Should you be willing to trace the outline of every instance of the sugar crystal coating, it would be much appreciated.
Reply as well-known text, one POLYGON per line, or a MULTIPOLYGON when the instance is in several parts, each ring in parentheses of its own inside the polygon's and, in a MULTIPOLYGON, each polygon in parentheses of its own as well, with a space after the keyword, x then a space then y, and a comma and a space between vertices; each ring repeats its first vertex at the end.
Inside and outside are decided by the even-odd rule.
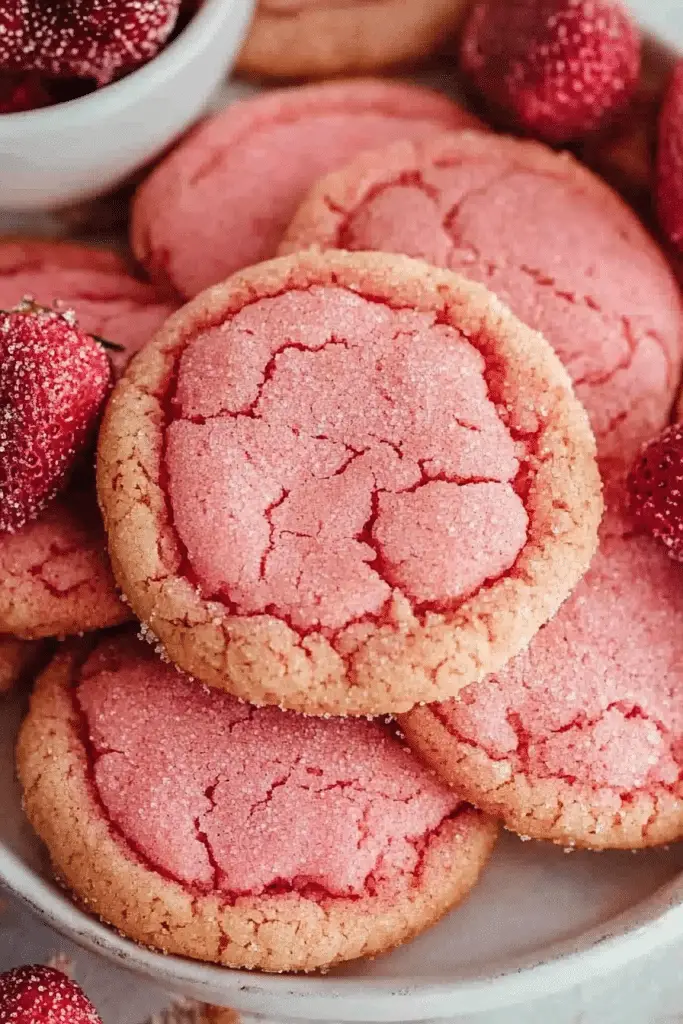
POLYGON ((444 608, 509 570, 526 541, 527 513, 513 485, 525 447, 512 439, 487 391, 483 356, 453 328, 436 322, 433 314, 394 310, 340 288, 315 287, 250 304, 221 326, 197 335, 181 357, 174 402, 174 418, 167 430, 166 463, 175 525, 204 595, 225 599, 242 615, 272 610, 301 630, 321 626, 334 631, 363 616, 379 617, 395 586, 414 604, 444 608))
POLYGON ((313 719, 274 709, 255 709, 226 695, 203 688, 157 658, 141 642, 125 637, 101 643, 83 667, 75 696, 88 725, 96 787, 107 813, 129 841, 156 867, 187 884, 237 894, 318 887, 331 896, 359 897, 384 880, 397 882, 417 869, 421 842, 460 806, 460 799, 419 764, 384 725, 363 720, 313 719))

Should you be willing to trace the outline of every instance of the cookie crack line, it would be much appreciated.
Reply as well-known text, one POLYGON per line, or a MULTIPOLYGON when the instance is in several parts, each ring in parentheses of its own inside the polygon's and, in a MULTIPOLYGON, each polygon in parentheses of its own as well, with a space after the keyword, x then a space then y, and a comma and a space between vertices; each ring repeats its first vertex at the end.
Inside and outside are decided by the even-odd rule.
MULTIPOLYGON (((446 483, 461 487, 494 483, 508 485, 523 499, 524 460, 520 460, 516 477, 510 481, 493 476, 459 476, 429 469, 430 459, 414 459, 420 475, 414 484, 389 488, 379 488, 376 479, 370 496, 372 512, 353 538, 366 545, 375 555, 365 565, 391 589, 379 610, 349 618, 342 626, 335 628, 321 627, 317 623, 307 627, 293 621, 293 616, 267 602, 255 611, 244 612, 225 587, 213 592, 205 592, 193 567, 189 553, 175 526, 168 485, 169 474, 167 441, 169 428, 173 422, 191 422, 197 425, 223 420, 234 420, 244 417, 265 423, 259 411, 266 386, 276 379, 279 360, 290 351, 301 352, 313 356, 333 348, 351 351, 355 346, 335 332, 318 344, 310 345, 288 341, 270 352, 254 396, 248 403, 237 409, 223 409, 210 415, 184 413, 177 395, 182 357, 197 337, 196 333, 184 340, 182 348, 174 354, 174 364, 163 404, 167 412, 163 426, 163 451, 164 497, 179 549, 182 553, 182 572, 205 599, 219 601, 229 614, 242 618, 256 618, 261 615, 272 615, 284 622, 302 639, 320 632, 332 641, 351 626, 387 620, 387 609, 397 594, 408 602, 417 620, 423 623, 431 611, 453 614, 474 594, 490 587, 515 572, 515 566, 528 541, 528 525, 525 541, 510 567, 498 574, 485 576, 481 583, 448 602, 420 601, 412 598, 393 579, 381 542, 371 531, 378 518, 377 498, 380 493, 411 494, 431 483, 446 483)), ((291 492, 282 486, 278 497, 267 506, 263 514, 269 526, 269 538, 260 556, 259 579, 265 579, 269 559, 276 549, 276 529, 272 516, 287 500, 291 492)), ((336 441, 350 452, 349 458, 332 473, 319 476, 322 481, 342 474, 372 449, 355 449, 344 441, 336 441)), ((459 337, 471 344, 473 340, 466 337, 446 319, 433 312, 427 326, 447 323, 459 337)), ((481 427, 455 415, 452 421, 465 430, 481 434, 481 427)), ((379 444, 386 444, 404 458, 400 443, 371 434, 379 444)), ((487 400, 496 405, 488 377, 488 369, 485 364, 482 370, 487 400)), ((363 294, 363 299, 392 310, 396 308, 384 299, 363 294)), ((297 433, 312 440, 327 439, 327 435, 308 431, 298 427, 297 433)), ((280 536, 315 537, 314 533, 280 530, 280 536)), ((400 329, 394 332, 392 343, 400 337, 415 336, 414 332, 400 329)), ((314 283, 295 290, 308 293, 314 292, 320 287, 314 283)), ((524 435, 525 444, 537 437, 537 432, 524 435)), ((295 584, 300 585, 305 568, 301 569, 295 584)), ((521 440, 507 425, 513 440, 521 440)), ((347 291, 345 285, 335 282, 335 286, 347 291)), ((481 346, 474 343, 475 350, 480 351, 481 346)), ((278 294, 285 294, 289 289, 284 288, 278 294)), ((240 311, 253 303, 246 302, 240 311)))
MULTIPOLYGON (((253 897, 260 900, 294 894, 324 906, 329 901, 346 901, 354 903, 378 894, 373 879, 386 852, 380 851, 377 860, 364 879, 362 893, 337 893, 305 875, 298 875, 291 879, 278 879, 257 890, 228 889, 220 885, 226 874, 217 859, 205 827, 205 821, 216 809, 215 791, 222 779, 221 774, 205 789, 204 795, 211 806, 209 810, 192 818, 194 836, 206 851, 213 878, 211 886, 182 880, 150 858, 112 818, 97 785, 95 767, 99 760, 113 754, 122 755, 129 764, 134 764, 127 755, 112 748, 96 748, 90 735, 89 719, 80 702, 78 694, 79 683, 77 670, 71 681, 71 699, 76 737, 83 750, 83 766, 91 799, 114 840, 125 848, 148 870, 181 887, 196 900, 209 895, 217 899, 222 907, 232 907, 239 901, 253 897)), ((455 820, 471 808, 462 800, 436 824, 416 835, 406 835, 403 840, 419 854, 412 872, 402 871, 402 876, 409 877, 411 886, 418 885, 424 856, 431 840, 437 837, 447 822, 455 820)), ((284 775, 271 783, 265 797, 251 805, 249 819, 272 800, 276 791, 289 783, 296 770, 306 760, 303 754, 295 759, 284 775)), ((406 798, 398 798, 382 792, 361 788, 356 791, 369 799, 373 795, 407 806, 421 795, 419 791, 406 798)), ((323 792, 354 787, 357 780, 341 780, 319 791, 323 792)), ((248 722, 258 710, 252 707, 246 719, 239 719, 230 726, 229 733, 248 722)), ((317 791, 297 783, 297 788, 305 792, 317 791)), ((361 847, 363 842, 362 826, 359 826, 361 847)), ((366 806, 360 821, 370 808, 366 806)))
MULTIPOLYGON (((612 377, 622 370, 628 370, 636 354, 636 348, 649 336, 658 346, 667 364, 670 377, 674 371, 671 355, 655 330, 644 330, 639 340, 634 337, 634 329, 629 317, 616 313, 610 314, 604 311, 597 300, 589 294, 579 295, 559 287, 554 276, 539 268, 486 257, 471 243, 458 237, 457 221, 467 203, 474 198, 482 196, 517 174, 530 172, 522 165, 513 165, 485 184, 467 190, 453 207, 444 214, 438 214, 439 190, 425 182, 423 168, 407 170, 390 181, 380 183, 368 188, 354 208, 348 210, 337 204, 329 194, 323 194, 323 201, 333 213, 340 214, 344 219, 337 229, 337 245, 353 251, 354 246, 348 244, 351 223, 362 208, 390 189, 397 187, 417 187, 432 200, 445 235, 449 238, 451 249, 447 259, 447 266, 466 275, 466 269, 458 265, 455 258, 458 249, 467 248, 484 267, 489 278, 496 273, 510 268, 530 276, 540 287, 549 288, 557 299, 575 305, 582 304, 592 311, 621 326, 631 354, 619 361, 613 368, 594 378, 587 376, 574 380, 574 386, 587 385, 597 387, 609 383, 612 377)), ((436 162, 440 170, 464 166, 468 161, 463 158, 457 160, 436 162)), ((534 171, 534 175, 558 181, 559 175, 534 171)), ((584 194, 584 190, 575 188, 579 194, 584 194)))
POLYGON ((456 738, 457 742, 473 750, 482 749, 492 762, 518 764, 513 770, 516 774, 532 779, 556 778, 573 785, 598 791, 608 788, 624 799, 636 791, 651 795, 653 786, 631 787, 627 790, 618 786, 581 780, 568 773, 557 771, 543 776, 530 770, 530 748, 546 742, 549 738, 576 730, 580 731, 589 730, 600 723, 609 712, 616 710, 627 719, 637 718, 652 724, 667 742, 667 746, 672 756, 679 766, 679 777, 676 783, 654 783, 664 791, 675 792, 677 783, 683 782, 683 762, 674 753, 675 744, 672 733, 662 720, 646 712, 637 701, 621 699, 611 702, 590 718, 585 712, 579 712, 568 722, 555 728, 547 728, 542 735, 536 736, 523 725, 520 713, 507 709, 505 719, 517 738, 517 749, 497 755, 484 748, 481 743, 466 736, 459 730, 450 717, 439 705, 431 705, 430 709, 449 734, 456 738))

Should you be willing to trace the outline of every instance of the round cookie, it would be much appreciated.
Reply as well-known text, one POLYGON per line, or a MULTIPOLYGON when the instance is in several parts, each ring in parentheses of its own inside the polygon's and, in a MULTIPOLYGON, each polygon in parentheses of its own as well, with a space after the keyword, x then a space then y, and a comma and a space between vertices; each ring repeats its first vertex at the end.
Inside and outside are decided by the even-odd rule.
POLYGON ((363 0, 259 0, 255 17, 238 62, 239 71, 260 77, 299 78, 366 72, 427 57, 448 39, 460 26, 468 6, 468 0, 363 0))
POLYGON ((459 271, 489 287, 525 322, 545 335, 564 363, 592 420, 603 474, 623 473, 641 444, 667 422, 679 381, 683 351, 683 326, 679 288, 663 256, 632 211, 601 181, 566 154, 557 154, 538 143, 464 131, 417 143, 405 142, 359 157, 353 164, 319 182, 299 210, 280 248, 281 254, 311 246, 401 252, 459 271))
POLYGON ((110 399, 99 436, 98 487, 115 575, 137 614, 178 665, 199 679, 257 704, 272 703, 311 714, 380 714, 406 710, 417 702, 447 696, 505 663, 557 609, 586 569, 595 548, 601 500, 592 436, 583 410, 571 392, 566 373, 546 342, 515 319, 490 292, 456 275, 398 255, 307 252, 249 268, 185 306, 134 361, 110 399))
POLYGON ((527 650, 494 676, 461 692, 459 700, 417 708, 399 720, 409 744, 448 781, 476 805, 501 818, 507 827, 525 836, 594 849, 645 847, 683 839, 683 641, 679 624, 683 619, 683 566, 674 562, 651 538, 635 535, 630 522, 612 511, 603 523, 600 548, 590 570, 555 618, 539 632, 527 650))
POLYGON ((40 518, 14 533, 0 533, 0 633, 9 633, 25 639, 69 635, 120 624, 130 618, 130 612, 118 597, 106 550, 106 542, 92 489, 71 491, 50 505, 40 518))
POLYGON ((274 256, 281 237, 305 193, 318 177, 340 166, 365 149, 406 137, 421 138, 447 128, 462 128, 479 122, 443 95, 413 85, 371 79, 331 83, 272 91, 234 104, 204 122, 161 162, 137 193, 132 209, 131 242, 134 252, 154 280, 188 298, 227 278, 232 272, 274 256))
POLYGON ((0 636, 0 694, 7 692, 23 677, 27 674, 37 662, 44 646, 39 643, 29 642, 21 640, 11 636, 0 636))
POLYGON ((74 309, 82 329, 123 347, 124 352, 110 352, 115 368, 119 373, 131 357, 156 331, 177 306, 150 285, 137 280, 128 273, 122 260, 114 253, 107 250, 61 242, 17 239, 0 242, 0 309, 12 309, 24 296, 31 296, 38 304, 74 309))
POLYGON ((418 762, 386 726, 364 720, 314 719, 274 709, 255 709, 227 695, 201 687, 158 659, 147 645, 126 635, 102 640, 95 646, 74 644, 58 656, 39 681, 18 743, 17 762, 27 816, 48 848, 56 873, 92 911, 134 940, 167 952, 236 967, 271 971, 307 971, 389 950, 431 925, 468 893, 488 858, 495 840, 497 826, 465 803, 418 762))

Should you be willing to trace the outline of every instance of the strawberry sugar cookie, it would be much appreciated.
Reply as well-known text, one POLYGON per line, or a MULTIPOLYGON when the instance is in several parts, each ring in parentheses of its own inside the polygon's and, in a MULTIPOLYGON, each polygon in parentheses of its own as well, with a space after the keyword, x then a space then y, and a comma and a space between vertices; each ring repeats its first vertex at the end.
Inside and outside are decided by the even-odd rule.
POLYGON ((149 645, 122 634, 92 645, 76 642, 59 654, 38 682, 18 744, 17 761, 28 817, 48 848, 56 872, 90 910, 134 940, 167 952, 236 967, 271 971, 306 971, 389 950, 431 925, 467 894, 487 861, 495 840, 496 825, 466 804, 419 763, 386 726, 362 720, 326 720, 245 705, 226 694, 200 687, 155 656, 149 645))
POLYGON ((245 73, 265 77, 315 77, 371 71, 398 63, 421 59, 429 55, 458 28, 467 9, 467 0, 353 0, 259 0, 255 17, 238 62, 238 68, 245 73))
POLYGON ((204 122, 164 159, 138 191, 132 208, 131 243, 135 254, 154 280, 188 299, 240 269, 274 256, 281 237, 308 188, 321 176, 342 165, 363 150, 403 138, 423 138, 440 130, 477 126, 479 122, 447 97, 420 87, 399 82, 364 79, 277 90, 235 104, 204 122))
POLYGON ((556 154, 541 144, 464 131, 413 143, 407 141, 358 157, 354 163, 318 182, 300 208, 279 251, 285 253, 311 247, 402 252, 458 271, 490 288, 525 322, 545 335, 567 368, 594 427, 603 474, 622 474, 641 444, 667 423, 679 380, 683 353, 683 327, 679 289, 666 261, 633 212, 608 186, 565 154, 556 154))
POLYGON ((646 847, 683 838, 683 641, 679 624, 683 617, 683 566, 672 561, 655 541, 634 531, 633 524, 620 513, 609 512, 601 529, 601 544, 590 570, 555 618, 538 633, 528 650, 483 682, 462 691, 459 700, 417 708, 399 720, 408 742, 438 773, 476 805, 502 819, 507 827, 521 834, 562 844, 597 849, 646 847))
MULTIPOLYGON (((32 522, 13 533, 0 533, 0 633, 12 633, 24 638, 71 634, 117 624, 130 616, 117 594, 106 554, 105 540, 91 487, 80 485, 80 490, 68 492, 32 522)), ((119 257, 110 251, 50 241, 12 240, 0 243, 0 308, 11 309, 28 295, 44 306, 74 311, 84 332, 100 336, 122 347, 111 353, 115 371, 119 374, 132 354, 142 346, 175 308, 153 288, 130 277, 119 257)))
POLYGON ((272 703, 311 714, 379 714, 406 710, 421 701, 455 695, 461 687, 504 665, 555 611, 587 568, 595 547, 601 500, 592 434, 563 368, 544 339, 524 326, 483 287, 404 256, 303 253, 250 268, 184 306, 129 367, 109 402, 99 438, 98 487, 115 575, 137 614, 179 666, 197 678, 257 704, 272 703))

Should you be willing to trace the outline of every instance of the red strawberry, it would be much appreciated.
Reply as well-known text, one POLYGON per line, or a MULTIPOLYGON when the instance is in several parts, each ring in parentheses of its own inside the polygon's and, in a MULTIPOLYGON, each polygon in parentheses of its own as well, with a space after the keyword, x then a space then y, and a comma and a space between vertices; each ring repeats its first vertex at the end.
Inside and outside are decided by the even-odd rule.
POLYGON ((73 314, 44 310, 27 303, 13 311, 0 313, 0 531, 13 531, 35 518, 60 489, 92 434, 111 383, 111 365, 102 347, 76 327, 73 314))
POLYGON ((671 80, 660 115, 657 163, 657 203, 659 218, 665 233, 679 252, 683 252, 683 59, 677 65, 671 80))
POLYGON ((5 0, 0 5, 0 67, 6 71, 36 71, 52 77, 70 77, 94 79, 100 86, 111 81, 117 73, 132 69, 155 55, 171 34, 179 12, 180 0, 52 0, 5 0))
POLYGON ((51 97, 41 79, 36 73, 0 74, 0 114, 28 111, 49 105, 52 101, 51 97))
POLYGON ((485 0, 476 4, 467 24, 462 43, 461 58, 463 69, 490 103, 522 130, 553 143, 560 143, 587 136, 625 107, 635 88, 639 77, 641 45, 637 27, 619 0, 485 0))
POLYGON ((78 986, 57 969, 41 966, 26 966, 10 971, 0 976, 0 1024, 103 1024, 94 1008, 78 986))
POLYGON ((642 528, 666 545, 672 558, 683 562, 683 424, 676 424, 669 427, 659 436, 646 445, 631 471, 628 482, 632 515, 642 528))

